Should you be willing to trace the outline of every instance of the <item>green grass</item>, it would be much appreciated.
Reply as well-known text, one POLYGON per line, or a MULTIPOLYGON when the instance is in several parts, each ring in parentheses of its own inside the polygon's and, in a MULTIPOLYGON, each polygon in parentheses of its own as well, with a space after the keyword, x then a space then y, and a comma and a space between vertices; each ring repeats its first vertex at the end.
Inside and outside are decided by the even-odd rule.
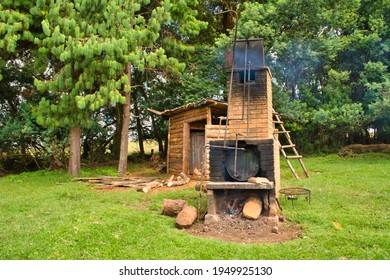
MULTIPOLYGON (((390 223, 389 219, 390 205, 389 195, 390 189, 390 154, 366 154, 351 158, 340 158, 336 155, 305 158, 304 161, 311 175, 308 179, 295 180, 282 159, 282 187, 300 187, 309 188, 312 192, 312 201, 310 205, 303 199, 296 200, 293 207, 290 201, 280 198, 288 220, 305 228, 302 238, 282 243, 272 244, 238 244, 200 238, 191 236, 175 228, 174 218, 160 215, 163 198, 178 198, 188 200, 190 204, 197 206, 198 194, 192 187, 182 190, 144 194, 131 190, 127 192, 95 192, 91 186, 76 182, 63 171, 26 173, 0 178, 0 259, 157 259, 280 259, 284 260, 299 259, 390 259, 390 223)), ((106 167, 98 169, 84 169, 81 176, 112 175, 116 173, 115 168, 106 167)), ((139 166, 130 165, 128 169, 137 174, 153 174, 147 168, 141 172, 139 166)))

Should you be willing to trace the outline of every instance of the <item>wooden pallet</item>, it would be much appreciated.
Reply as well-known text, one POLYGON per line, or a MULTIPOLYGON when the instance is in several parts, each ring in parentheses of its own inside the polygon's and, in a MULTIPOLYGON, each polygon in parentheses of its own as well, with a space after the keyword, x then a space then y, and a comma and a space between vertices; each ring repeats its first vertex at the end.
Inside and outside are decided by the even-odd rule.
POLYGON ((290 159, 298 159, 299 163, 301 166, 306 176, 306 177, 310 177, 308 172, 304 164, 302 159, 302 155, 299 155, 298 151, 297 151, 294 143, 293 143, 289 133, 285 128, 279 114, 277 112, 273 111, 273 121, 275 125, 275 128, 279 128, 281 129, 276 131, 274 135, 275 140, 280 138, 275 136, 278 135, 283 135, 286 137, 288 144, 286 145, 281 145, 279 141, 279 143, 281 152, 287 163, 295 178, 299 180, 299 177, 295 170, 290 161, 290 159), (287 149, 292 149, 294 155, 287 155, 286 150, 287 149))

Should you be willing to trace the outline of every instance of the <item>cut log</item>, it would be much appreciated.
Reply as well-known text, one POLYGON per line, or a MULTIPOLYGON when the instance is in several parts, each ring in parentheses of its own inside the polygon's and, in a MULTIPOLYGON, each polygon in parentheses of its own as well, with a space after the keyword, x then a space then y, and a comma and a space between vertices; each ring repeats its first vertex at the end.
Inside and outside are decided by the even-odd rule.
POLYGON ((193 175, 197 176, 201 176, 202 175, 200 171, 196 168, 193 170, 193 175))
POLYGON ((168 184, 174 180, 175 176, 173 174, 166 182, 166 184, 168 184))
POLYGON ((197 210, 195 207, 191 206, 185 206, 181 212, 180 212, 176 218, 176 226, 181 229, 182 228, 188 228, 194 223, 197 218, 197 210))
POLYGON ((146 183, 146 187, 153 188, 162 187, 163 185, 160 181, 156 180, 151 182, 146 183))
POLYGON ((177 216, 187 204, 187 201, 178 199, 177 200, 169 199, 164 199, 163 201, 163 205, 162 214, 164 215, 173 216, 177 216))
POLYGON ((188 183, 190 181, 190 177, 189 177, 183 172, 182 172, 178 175, 185 181, 183 182, 188 183))
POLYGON ((243 217, 247 218, 248 219, 255 220, 260 216, 262 209, 262 203, 260 199, 256 197, 250 197, 245 203, 243 209, 243 217))
POLYGON ((150 191, 150 190, 155 188, 162 187, 163 185, 160 181, 156 180, 151 182, 146 183, 146 185, 144 186, 140 185, 142 186, 137 187, 137 191, 139 192, 143 192, 146 193, 150 191))
POLYGON ((139 187, 137 187, 136 191, 137 189, 137 193, 138 192, 148 193, 152 188, 151 187, 141 186, 139 187))
POLYGON ((183 177, 179 177, 174 181, 172 181, 167 184, 168 187, 181 186, 186 184, 186 182, 181 178, 183 177))

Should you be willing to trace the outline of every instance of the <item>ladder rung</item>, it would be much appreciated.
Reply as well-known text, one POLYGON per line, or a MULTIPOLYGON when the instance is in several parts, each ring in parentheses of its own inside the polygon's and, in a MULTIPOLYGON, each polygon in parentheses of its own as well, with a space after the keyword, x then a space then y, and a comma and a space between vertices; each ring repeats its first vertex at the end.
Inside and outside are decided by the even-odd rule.
POLYGON ((297 155, 295 156, 288 156, 285 158, 290 159, 299 159, 303 157, 301 155, 297 155))
POLYGON ((279 129, 276 133, 275 131, 274 134, 281 134, 288 133, 291 131, 279 131, 279 129))
POLYGON ((292 145, 284 145, 280 146, 284 149, 285 148, 291 148, 295 147, 295 144, 290 144, 292 145))

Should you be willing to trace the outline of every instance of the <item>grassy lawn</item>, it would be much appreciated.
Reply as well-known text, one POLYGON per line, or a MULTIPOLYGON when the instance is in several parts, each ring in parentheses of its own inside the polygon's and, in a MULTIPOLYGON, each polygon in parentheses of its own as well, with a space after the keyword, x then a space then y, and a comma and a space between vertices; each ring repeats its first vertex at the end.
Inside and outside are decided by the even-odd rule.
MULTIPOLYGON (((191 236, 175 228, 175 218, 162 216, 160 212, 164 198, 178 198, 188 200, 191 205, 198 206, 198 193, 191 187, 184 190, 174 190, 167 192, 138 193, 134 190, 123 192, 95 192, 91 186, 75 182, 63 171, 26 173, 0 178, 0 259, 143 259, 147 260, 190 259, 280 259, 284 260, 301 259, 390 259, 390 154, 368 154, 358 155, 354 158, 340 158, 336 155, 303 159, 312 176, 307 179, 295 180, 283 161, 282 164, 282 187, 300 187, 309 188, 312 192, 312 201, 310 205, 303 199, 296 200, 293 207, 290 200, 281 199, 287 219, 305 228, 302 238, 284 243, 270 244, 238 244, 200 238, 191 236)), ((93 170, 83 169, 82 177, 115 174, 115 166, 93 170)), ((131 165, 129 171, 140 173, 140 167, 131 165)), ((153 171, 146 169, 141 172, 151 175, 153 171)))

